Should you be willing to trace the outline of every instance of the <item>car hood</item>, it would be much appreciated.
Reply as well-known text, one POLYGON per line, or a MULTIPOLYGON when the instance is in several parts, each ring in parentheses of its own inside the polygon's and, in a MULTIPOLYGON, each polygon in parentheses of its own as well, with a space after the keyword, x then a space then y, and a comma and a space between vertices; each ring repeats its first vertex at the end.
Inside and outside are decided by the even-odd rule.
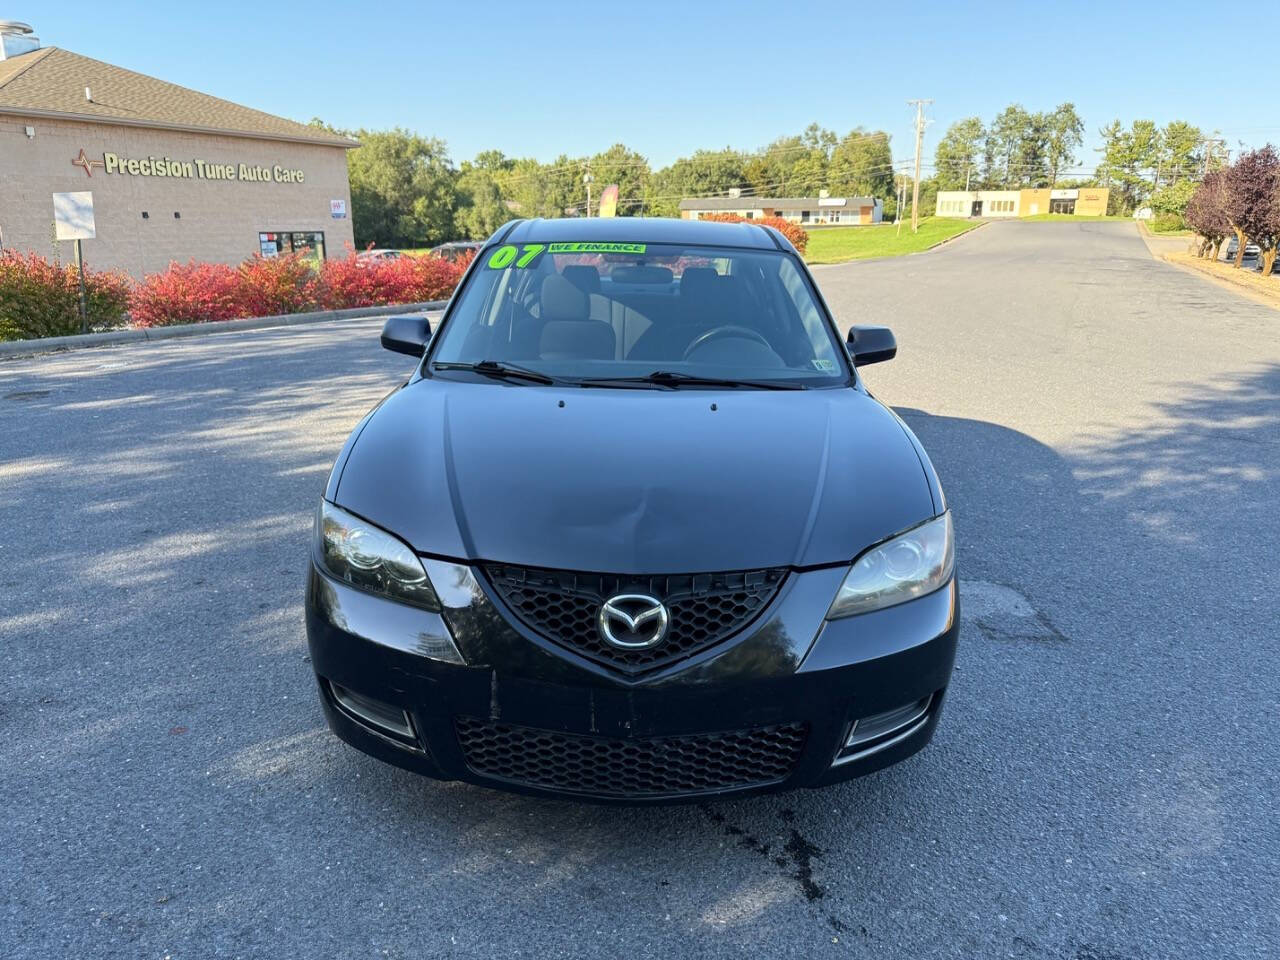
POLYGON ((583 389, 433 380, 415 381, 393 394, 367 419, 337 472, 336 503, 400 536, 419 552, 462 560, 622 574, 694 573, 847 562, 867 546, 933 515, 935 509, 922 464, 901 422, 883 405, 854 388, 796 391, 583 389))

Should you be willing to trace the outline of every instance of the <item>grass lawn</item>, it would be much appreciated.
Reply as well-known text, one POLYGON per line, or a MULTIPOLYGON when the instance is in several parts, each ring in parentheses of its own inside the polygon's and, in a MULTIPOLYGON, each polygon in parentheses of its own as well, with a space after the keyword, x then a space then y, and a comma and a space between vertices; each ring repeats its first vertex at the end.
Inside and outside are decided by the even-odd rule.
POLYGON ((1133 218, 1129 216, 1113 215, 1081 215, 1048 213, 1014 218, 1025 221, 1042 222, 1073 222, 1122 221, 1133 222, 1133 218))
POLYGON ((917 233, 912 233, 909 222, 904 221, 900 232, 891 224, 825 228, 810 230, 805 259, 810 263, 834 263, 857 259, 896 256, 923 251, 977 227, 983 221, 932 217, 921 219, 917 233))
POLYGON ((1169 229, 1157 229, 1151 222, 1143 221, 1141 228, 1153 236, 1170 237, 1188 237, 1194 235, 1194 231, 1185 228, 1169 229))

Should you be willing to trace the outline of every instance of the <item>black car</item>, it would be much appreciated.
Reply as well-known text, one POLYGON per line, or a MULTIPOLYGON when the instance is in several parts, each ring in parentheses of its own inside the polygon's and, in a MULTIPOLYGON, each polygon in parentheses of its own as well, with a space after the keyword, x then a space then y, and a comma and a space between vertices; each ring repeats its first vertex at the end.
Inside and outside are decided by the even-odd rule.
POLYGON ((602 800, 665 801, 828 784, 896 763, 927 745, 937 724, 952 670, 959 620, 951 517, 930 460, 905 423, 868 393, 855 367, 894 357, 897 345, 887 328, 854 326, 846 346, 804 263, 784 237, 763 225, 621 218, 515 221, 496 232, 470 266, 433 337, 425 319, 392 317, 383 330, 382 346, 420 358, 412 376, 359 423, 338 457, 319 508, 306 601, 308 641, 327 720, 338 736, 370 755, 425 775, 515 790, 602 800))

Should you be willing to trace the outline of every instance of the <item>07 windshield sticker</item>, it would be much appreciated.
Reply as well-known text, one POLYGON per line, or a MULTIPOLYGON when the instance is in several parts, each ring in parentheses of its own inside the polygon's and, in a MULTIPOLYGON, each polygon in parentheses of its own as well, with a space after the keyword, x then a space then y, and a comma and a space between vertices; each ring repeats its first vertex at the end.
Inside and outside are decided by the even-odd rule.
POLYGON ((491 269, 504 269, 514 264, 517 268, 526 268, 541 255, 546 248, 544 244, 526 244, 521 247, 513 245, 504 245, 495 250, 487 262, 487 267, 491 269))
POLYGON ((490 269, 505 269, 512 266, 522 269, 532 266, 544 252, 555 254, 576 254, 593 253, 616 254, 643 254, 646 249, 646 244, 611 242, 559 242, 548 244, 538 244, 532 243, 519 246, 511 244, 501 246, 492 253, 485 265, 490 269))

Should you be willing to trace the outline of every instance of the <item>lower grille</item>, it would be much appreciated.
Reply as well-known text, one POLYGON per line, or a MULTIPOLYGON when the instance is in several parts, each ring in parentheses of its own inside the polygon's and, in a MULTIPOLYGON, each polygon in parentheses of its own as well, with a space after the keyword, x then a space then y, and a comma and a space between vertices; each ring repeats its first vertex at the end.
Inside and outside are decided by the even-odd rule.
POLYGON ((562 733, 467 717, 456 717, 454 726, 468 767, 476 773, 518 783, 577 793, 618 798, 683 795, 769 784, 783 779, 791 773, 804 747, 807 733, 803 723, 790 723, 752 729, 709 734, 623 740, 562 733))

